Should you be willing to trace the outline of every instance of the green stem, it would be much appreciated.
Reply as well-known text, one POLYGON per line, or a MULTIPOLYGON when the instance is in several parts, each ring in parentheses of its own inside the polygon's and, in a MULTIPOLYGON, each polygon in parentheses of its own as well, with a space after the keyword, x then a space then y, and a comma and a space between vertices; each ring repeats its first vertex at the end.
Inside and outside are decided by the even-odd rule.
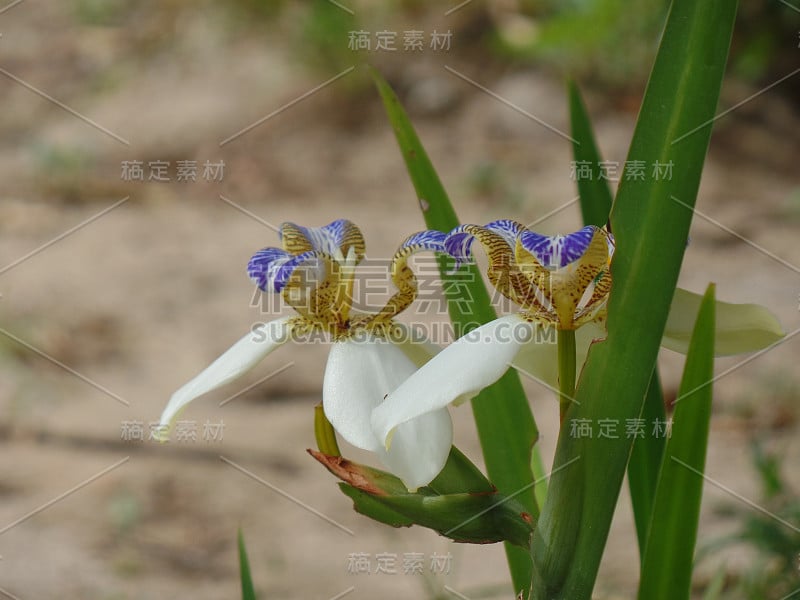
POLYGON ((558 369, 560 414, 562 422, 573 399, 575 391, 576 363, 576 352, 575 331, 558 329, 558 369))

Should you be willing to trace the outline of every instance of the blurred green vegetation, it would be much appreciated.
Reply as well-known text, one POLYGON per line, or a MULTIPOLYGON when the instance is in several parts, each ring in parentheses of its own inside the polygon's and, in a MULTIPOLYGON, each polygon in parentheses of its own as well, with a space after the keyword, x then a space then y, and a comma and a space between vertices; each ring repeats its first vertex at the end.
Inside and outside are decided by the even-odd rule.
MULTIPOLYGON (((362 17, 366 11, 355 12, 349 8, 351 3, 346 0, 338 4, 327 0, 308 0, 290 3, 282 0, 234 0, 227 5, 231 25, 234 29, 247 30, 256 35, 280 35, 290 52, 307 68, 331 77, 361 60, 358 54, 348 47, 350 32, 362 29, 362 17)), ((340 93, 350 97, 371 87, 367 77, 346 77, 336 86, 340 93)), ((367 10, 365 14, 370 15, 375 10, 367 10)))
POLYGON ((130 3, 120 0, 73 0, 72 5, 73 12, 78 22, 86 25, 103 26, 118 26, 123 24, 130 9, 130 3))
MULTIPOLYGON (((164 34, 171 30, 182 11, 213 11, 223 29, 256 36, 279 35, 307 68, 334 74, 360 61, 391 62, 391 53, 355 52, 348 46, 350 32, 451 27, 455 36, 454 53, 484 66, 542 66, 564 76, 623 92, 641 89, 656 52, 670 0, 642 0, 636 3, 619 0, 493 0, 472 3, 445 17, 445 10, 459 4, 433 6, 420 0, 387 0, 378 4, 359 0, 332 2, 328 0, 233 0, 224 4, 183 0, 149 0, 134 4, 118 0, 71 0, 72 12, 79 23, 92 26, 115 27, 148 20, 147 15, 160 15, 164 34)), ((765 86, 796 69, 800 26, 800 11, 787 3, 771 0, 749 0, 741 4, 735 30, 729 72, 746 81, 765 86)), ((800 77, 781 85, 776 92, 800 97, 800 77)), ((368 85, 365 78, 348 78, 343 91, 353 92, 347 87, 368 85)))
MULTIPOLYGON (((277 0, 236 0, 229 4, 234 11, 244 14, 249 23, 269 22, 280 27, 297 53, 309 67, 335 73, 359 60, 382 61, 388 59, 386 55, 355 53, 347 46, 349 32, 361 29, 371 32, 384 29, 401 31, 407 27, 420 28, 433 23, 452 25, 458 53, 488 65, 538 65, 576 79, 623 92, 642 88, 655 55, 670 2, 666 0, 643 0, 631 3, 624 0, 518 0, 475 2, 446 17, 441 6, 434 7, 419 0, 391 0, 378 4, 349 0, 340 3, 346 10, 327 0, 309 0, 291 3, 277 0)), ((733 40, 730 73, 754 85, 770 83, 796 69, 800 26, 800 11, 786 4, 772 0, 750 0, 741 4, 733 40)), ((781 93, 800 97, 800 81, 790 81, 780 87, 781 93)), ((82 4, 92 7, 98 0, 78 0, 82 4)))
POLYGON ((748 600, 783 599, 794 595, 800 588, 800 530, 797 526, 800 522, 800 497, 787 481, 783 472, 782 458, 775 452, 765 451, 763 441, 755 440, 752 445, 752 460, 759 479, 761 493, 755 504, 758 509, 739 503, 728 502, 719 509, 722 514, 737 520, 737 529, 733 534, 710 542, 698 554, 698 561, 708 556, 720 553, 731 546, 747 547, 755 557, 751 566, 735 576, 728 572, 728 584, 724 597, 748 600))
POLYGON ((340 71, 353 64, 354 52, 348 48, 349 31, 360 30, 358 19, 344 10, 325 0, 313 0, 309 5, 308 12, 302 22, 295 44, 303 57, 314 67, 334 72, 340 71))
MULTIPOLYGON (((760 81, 768 77, 777 79, 788 74, 797 67, 800 42, 800 7, 796 2, 788 3, 772 0, 752 0, 745 2, 741 2, 733 48, 733 73, 740 77, 753 81, 760 81)), ((800 83, 795 81, 790 84, 795 93, 800 93, 800 83)))
MULTIPOLYGON (((496 26, 492 34, 492 47, 501 55, 517 60, 539 62, 564 72, 576 78, 613 86, 639 85, 646 75, 659 41, 662 27, 670 2, 666 0, 644 0, 632 3, 621 0, 518 0, 516 10, 499 12, 495 19, 496 26)), ((772 0, 752 0, 741 3, 734 35, 730 71, 743 79, 756 83, 781 77, 796 68, 800 11, 786 4, 772 0)), ((800 91, 800 84, 793 89, 800 91)))
POLYGON ((646 76, 653 61, 669 3, 667 0, 644 0, 632 3, 621 0, 571 0, 563 3, 552 0, 520 0, 518 13, 501 13, 496 16, 496 28, 492 35, 493 47, 499 54, 522 61, 543 63, 576 78, 620 86, 640 81, 646 76))

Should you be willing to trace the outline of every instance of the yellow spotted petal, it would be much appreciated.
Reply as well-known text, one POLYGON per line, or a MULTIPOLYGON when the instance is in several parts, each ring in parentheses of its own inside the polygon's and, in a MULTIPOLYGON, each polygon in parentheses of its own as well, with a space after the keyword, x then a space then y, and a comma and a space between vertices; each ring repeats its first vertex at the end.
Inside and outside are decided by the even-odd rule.
POLYGON ((365 244, 363 236, 359 228, 352 222, 344 219, 340 219, 322 227, 305 227, 288 222, 283 223, 280 228, 281 241, 284 249, 293 254, 300 254, 312 251, 319 252, 334 257, 346 257, 352 248, 356 257, 356 262, 360 262, 365 253, 365 244))
POLYGON ((610 290, 610 274, 597 279, 600 274, 608 269, 609 255, 608 233, 596 227, 588 227, 573 234, 578 240, 589 242, 584 245, 576 243, 577 251, 567 244, 561 252, 553 250, 552 245, 558 247, 556 243, 563 239, 569 240, 570 236, 558 236, 550 238, 528 231, 522 233, 517 239, 516 252, 516 261, 521 272, 542 295, 544 299, 542 303, 549 312, 557 317, 558 325, 561 329, 575 329, 577 325, 575 316, 587 291, 593 285, 592 300, 596 305, 610 290), (550 243, 545 252, 537 250, 544 245, 542 240, 550 243), (581 251, 577 258, 573 259, 571 253, 581 251))
POLYGON ((331 256, 313 251, 302 254, 303 261, 299 264, 295 265, 282 290, 282 296, 285 302, 292 307, 300 314, 315 321, 330 313, 335 304, 339 265, 331 256))
MULTIPOLYGON (((487 275, 491 283, 500 293, 521 306, 538 310, 542 308, 531 284, 520 272, 514 258, 513 246, 509 244, 514 240, 507 228, 501 229, 468 224, 456 228, 448 235, 445 245, 448 252, 460 262, 469 257, 471 243, 474 238, 481 244, 489 260, 487 275)), ((524 229, 522 225, 509 221, 503 222, 517 225, 520 229, 524 229)))
POLYGON ((434 230, 426 230, 409 236, 403 243, 393 257, 390 266, 391 279, 398 290, 388 301, 384 307, 370 320, 376 322, 387 322, 408 307, 416 298, 418 287, 417 278, 408 264, 408 260, 415 254, 423 251, 444 252, 444 241, 447 235, 442 232, 434 230))

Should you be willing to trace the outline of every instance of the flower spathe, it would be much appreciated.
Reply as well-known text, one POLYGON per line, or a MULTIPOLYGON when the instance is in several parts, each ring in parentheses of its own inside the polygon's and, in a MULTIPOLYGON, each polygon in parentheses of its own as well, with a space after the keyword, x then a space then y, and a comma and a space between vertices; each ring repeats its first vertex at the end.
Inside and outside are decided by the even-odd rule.
POLYGON ((265 248, 256 253, 248 263, 247 273, 260 289, 269 293, 278 293, 298 313, 260 326, 242 338, 207 368, 173 394, 161 417, 161 436, 166 436, 180 411, 192 400, 237 378, 260 362, 263 358, 288 341, 300 342, 307 336, 322 332, 332 341, 323 382, 323 406, 326 417, 341 436, 352 445, 376 453, 381 461, 412 490, 430 482, 445 464, 452 441, 452 424, 446 408, 429 412, 398 427, 395 436, 396 444, 389 450, 373 433, 370 424, 371 411, 390 393, 427 361, 437 350, 433 345, 412 341, 409 330, 393 318, 413 302, 417 293, 417 280, 406 261, 418 251, 443 251, 444 234, 440 232, 423 232, 410 237, 401 246, 391 261, 390 272, 397 291, 379 311, 370 314, 353 310, 353 290, 355 271, 365 254, 365 245, 360 229, 350 221, 338 220, 322 227, 309 228, 285 222, 280 228, 281 248, 265 248))

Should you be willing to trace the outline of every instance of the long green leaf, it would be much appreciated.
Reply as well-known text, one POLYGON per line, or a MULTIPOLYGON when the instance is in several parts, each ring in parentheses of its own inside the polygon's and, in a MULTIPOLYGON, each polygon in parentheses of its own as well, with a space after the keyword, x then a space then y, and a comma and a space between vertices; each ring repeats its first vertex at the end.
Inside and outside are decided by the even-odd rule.
MULTIPOLYGON (((573 140, 573 155, 576 165, 588 164, 590 173, 576 174, 584 225, 593 224, 601 227, 607 223, 612 206, 613 196, 607 179, 602 177, 602 157, 596 144, 591 122, 577 84, 571 81, 569 86, 571 129, 573 140)), ((628 479, 640 553, 643 557, 645 544, 665 441, 663 437, 647 435, 641 436, 636 435, 627 469, 628 479)), ((646 425, 665 418, 663 394, 657 367, 653 371, 641 417, 646 425)))
POLYGON ((242 531, 238 529, 238 548, 240 568, 240 575, 243 600, 256 600, 256 596, 251 575, 249 563, 242 531))
MULTIPOLYGON (((517 373, 512 368, 497 383, 481 392, 472 402, 472 408, 489 478, 500 492, 514 496, 536 520, 538 509, 533 492, 533 479, 531 467, 531 450, 538 438, 538 431, 517 373)), ((448 231, 459 225, 459 221, 439 178, 400 102, 388 84, 377 72, 373 71, 373 76, 387 112, 412 181, 428 228, 448 231)), ((472 267, 464 273, 467 280, 455 281, 446 274, 446 263, 439 262, 450 315, 455 328, 462 334, 481 323, 497 318, 478 268, 472 267)), ((528 554, 519 548, 506 544, 506 551, 515 591, 529 590, 531 577, 531 563, 528 554)))
POLYGON ((712 283, 705 294, 692 335, 673 419, 672 434, 667 444, 658 482, 653 512, 640 579, 639 600, 689 600, 690 594, 692 569, 702 494, 704 470, 711 413, 715 322, 714 287, 712 283))
MULTIPOLYGON (((730 42, 736 8, 735 0, 674 0, 647 89, 627 160, 674 165, 673 178, 623 179, 612 210, 611 221, 617 244, 612 267, 613 286, 608 308, 608 339, 592 347, 578 383, 575 401, 566 414, 565 423, 577 417, 594 423, 606 418, 621 424, 641 414, 682 260, 730 42)), ((631 448, 631 439, 619 435, 618 439, 574 437, 566 425, 559 436, 554 465, 548 496, 533 537, 532 552, 534 566, 533 597, 537 600, 590 599, 631 448)))
POLYGON ((575 176, 578 188, 583 221, 585 225, 594 225, 601 227, 607 224, 613 201, 613 196, 608 181, 605 177, 601 168, 602 159, 596 143, 590 119, 579 90, 575 82, 570 82, 568 87, 569 95, 571 130, 573 140, 573 156, 576 167, 588 165, 588 173, 582 173, 579 169, 575 176))
POLYGON ((640 558, 643 558, 656 490, 666 439, 662 436, 651 434, 653 424, 666 421, 666 413, 658 369, 654 368, 653 374, 648 388, 640 419, 644 424, 644 434, 635 438, 627 468, 628 481, 637 534, 640 558))

